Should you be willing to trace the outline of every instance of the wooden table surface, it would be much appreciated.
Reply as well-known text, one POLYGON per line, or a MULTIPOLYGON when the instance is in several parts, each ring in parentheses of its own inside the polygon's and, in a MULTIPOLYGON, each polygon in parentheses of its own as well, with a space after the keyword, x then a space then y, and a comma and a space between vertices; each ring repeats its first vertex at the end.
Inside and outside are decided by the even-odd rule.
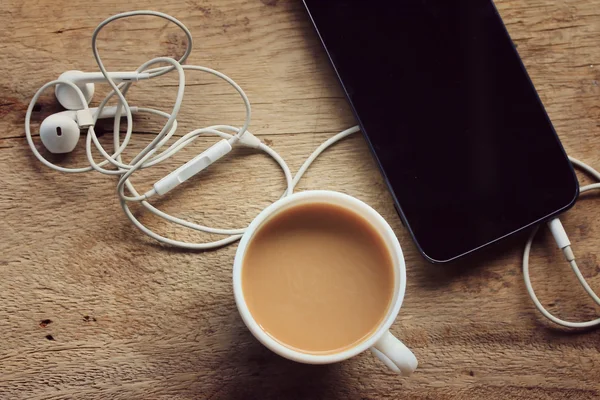
MULTIPOLYGON (((370 203, 391 223, 404 247, 408 270, 407 298, 392 330, 415 352, 421 365, 410 379, 388 373, 369 353, 332 366, 309 366, 289 362, 267 351, 248 333, 235 308, 230 274, 236 245, 209 252, 184 251, 160 245, 141 234, 123 215, 114 192, 115 179, 93 173, 68 176, 46 168, 33 157, 24 138, 23 118, 30 98, 41 85, 69 69, 97 71, 90 48, 91 32, 102 19, 121 11, 149 8, 169 13, 190 27, 196 43, 188 63, 208 66, 228 74, 245 89, 253 105, 252 131, 279 152, 295 171, 320 142, 356 123, 299 0, 164 0, 159 2, 99 0, 2 0, 0 7, 0 210, 3 223, 0 238, 0 399, 96 399, 289 398, 392 399, 600 398, 600 331, 568 332, 550 325, 537 313, 525 291, 520 267, 524 238, 519 236, 452 266, 431 266, 421 257, 397 217, 389 195, 362 137, 355 134, 322 155, 299 184, 299 189, 330 189, 344 192, 370 203)), ((600 168, 600 0, 499 0, 497 5, 568 153, 600 168)), ((157 203, 163 210, 210 225, 242 227, 281 193, 285 185, 279 169, 267 156, 239 151, 157 203)), ((162 20, 140 17, 112 24, 100 36, 100 50, 109 70, 132 70, 151 57, 162 55, 178 57, 186 46, 179 31, 162 20)), ((561 317, 581 319, 597 316, 599 311, 585 295, 546 233, 536 244, 532 258, 532 280, 544 305, 561 317)), ((231 88, 209 76, 190 71, 178 134, 215 123, 241 124, 244 108, 231 88)), ((600 287, 598 196, 590 195, 576 205, 564 218, 583 272, 597 291, 600 287)), ((174 77, 141 83, 131 91, 131 104, 151 106, 168 111, 175 96, 174 77)), ((143 188, 216 140, 208 137, 157 168, 141 174, 134 181, 143 188)), ((139 211, 142 220, 164 234, 187 240, 205 240, 209 237, 174 227, 139 211)), ((135 126, 134 151, 149 143, 162 120, 141 116, 135 126)), ((50 91, 43 96, 34 115, 35 124, 60 109, 50 91)), ((73 155, 53 159, 68 167, 85 163, 83 144, 73 155)), ((96 91, 106 93, 106 85, 99 84, 96 91)))

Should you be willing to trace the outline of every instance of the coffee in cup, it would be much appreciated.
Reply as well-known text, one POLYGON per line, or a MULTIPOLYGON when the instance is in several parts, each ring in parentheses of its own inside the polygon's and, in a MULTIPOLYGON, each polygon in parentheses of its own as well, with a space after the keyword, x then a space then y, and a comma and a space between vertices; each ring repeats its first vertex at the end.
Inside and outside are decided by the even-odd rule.
POLYGON ((389 367, 396 372, 408 375, 416 369, 417 360, 410 350, 388 331, 400 310, 406 286, 406 271, 401 247, 391 227, 375 210, 359 200, 344 194, 328 191, 306 191, 283 198, 263 210, 250 225, 241 240, 235 257, 233 275, 235 300, 243 320, 255 337, 267 347, 282 356, 299 362, 321 364, 343 361, 369 349, 389 367))
POLYGON ((364 217, 349 209, 335 204, 315 202, 301 205, 282 211, 265 222, 250 241, 243 262, 242 283, 245 300, 251 313, 256 321, 267 334, 282 344, 296 351, 313 354, 332 354, 351 348, 371 335, 383 320, 391 304, 394 291, 394 273, 392 259, 383 239, 372 225, 364 217))

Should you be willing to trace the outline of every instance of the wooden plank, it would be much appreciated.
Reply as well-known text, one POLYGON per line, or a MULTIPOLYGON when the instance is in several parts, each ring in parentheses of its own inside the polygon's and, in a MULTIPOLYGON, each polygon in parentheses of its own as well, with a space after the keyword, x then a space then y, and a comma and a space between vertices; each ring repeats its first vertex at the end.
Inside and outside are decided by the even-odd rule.
MULTIPOLYGON (((99 21, 119 11, 149 7, 146 2, 82 1, 4 0, 0 5, 3 21, 0 25, 0 154, 0 209, 4 223, 0 244, 0 399, 26 399, 345 398, 485 399, 494 398, 591 398, 600 396, 600 332, 573 334, 552 328, 535 310, 524 289, 520 261, 524 237, 517 237, 452 267, 431 266, 422 259, 394 212, 392 202, 363 139, 357 134, 324 153, 299 184, 299 189, 330 189, 349 193, 371 204, 392 224, 405 250, 408 267, 408 288, 404 307, 393 329, 414 351, 421 363, 417 374, 406 380, 390 374, 369 353, 333 366, 307 366, 285 361, 266 350, 248 333, 236 311, 231 289, 231 267, 236 245, 210 252, 189 252, 161 246, 139 233, 123 216, 116 199, 114 179, 95 174, 63 175, 41 166, 31 154, 24 139, 23 121, 28 102, 39 86, 69 69, 96 70, 90 47, 90 35, 99 21)), ((296 171, 313 149, 333 134, 354 124, 354 119, 300 2, 289 0, 162 1, 159 9, 179 18, 191 29, 196 45, 189 62, 215 68, 231 76, 246 90, 253 104, 252 131, 268 142, 296 171)), ((566 148, 570 154, 599 167, 600 1, 500 0, 497 5, 566 148)), ((242 150, 158 203, 163 210, 210 225, 241 228, 280 194, 285 185, 276 165, 264 155, 242 150)), ((179 56, 185 47, 178 30, 156 19, 142 17, 110 25, 100 38, 101 55, 110 69, 131 70, 155 55, 179 56)), ((583 320, 598 314, 545 233, 533 249, 531 277, 543 303, 560 316, 583 320)), ((190 74, 180 121, 180 133, 214 123, 241 124, 244 108, 234 92, 216 79, 200 74, 190 74)), ((583 272, 594 289, 600 287, 597 248, 600 220, 593 194, 577 204, 564 218, 583 272)), ((131 102, 168 110, 175 95, 174 78, 142 83, 131 92, 131 102)), ((141 172, 134 182, 143 188, 215 140, 204 138, 155 170, 141 172)), ((185 239, 208 239, 142 214, 141 218, 162 233, 185 239)), ((148 143, 160 120, 141 116, 132 151, 148 143)), ((51 93, 45 94, 34 117, 37 122, 59 109, 51 93)), ((80 148, 61 162, 71 166, 83 164, 86 157, 80 148)), ((98 93, 106 93, 105 85, 97 85, 98 93)))

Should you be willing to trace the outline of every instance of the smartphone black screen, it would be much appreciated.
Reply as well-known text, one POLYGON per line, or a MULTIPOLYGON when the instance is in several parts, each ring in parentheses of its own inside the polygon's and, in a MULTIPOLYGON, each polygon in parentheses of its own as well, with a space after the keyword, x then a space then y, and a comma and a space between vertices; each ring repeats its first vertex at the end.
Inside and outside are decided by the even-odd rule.
POLYGON ((432 262, 449 261, 549 217, 572 206, 578 194, 578 184, 571 165, 492 1, 488 0, 400 0, 396 1, 324 0, 305 0, 305 4, 388 184, 400 213, 422 253, 432 262))

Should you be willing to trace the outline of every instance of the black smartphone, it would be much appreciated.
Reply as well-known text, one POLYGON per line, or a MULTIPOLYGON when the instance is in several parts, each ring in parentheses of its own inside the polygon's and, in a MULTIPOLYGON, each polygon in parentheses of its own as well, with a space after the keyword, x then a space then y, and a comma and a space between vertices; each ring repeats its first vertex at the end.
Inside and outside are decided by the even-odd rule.
POLYGON ((492 0, 400 0, 396 1, 330 0, 303 0, 393 196, 399 213, 423 255, 432 262, 448 262, 564 211, 573 205, 578 195, 579 187, 574 171, 492 0))

